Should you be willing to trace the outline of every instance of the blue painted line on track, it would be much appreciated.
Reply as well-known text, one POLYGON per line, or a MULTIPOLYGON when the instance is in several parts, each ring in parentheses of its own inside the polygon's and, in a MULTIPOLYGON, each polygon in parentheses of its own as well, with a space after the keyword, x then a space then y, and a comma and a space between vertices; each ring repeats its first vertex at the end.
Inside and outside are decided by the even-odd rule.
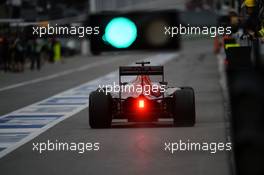
POLYGON ((40 105, 51 104, 57 105, 66 104, 87 104, 88 102, 88 98, 86 97, 73 97, 69 98, 63 97, 55 97, 57 98, 53 98, 48 100, 41 103, 40 104, 40 105))
POLYGON ((41 128, 46 125, 0 125, 0 129, 16 129, 21 128, 19 129, 32 128, 41 128))
POLYGON ((14 143, 19 141, 29 135, 31 133, 24 133, 26 132, 21 133, 15 132, 17 133, 0 133, 0 144, 3 143, 14 143))
POLYGON ((70 107, 60 106, 56 106, 54 105, 53 109, 52 107, 40 106, 35 106, 31 108, 31 107, 24 109, 22 109, 22 110, 17 113, 19 113, 23 114, 24 113, 28 114, 32 114, 36 113, 40 115, 43 113, 53 114, 60 113, 66 113, 64 114, 70 113, 77 109, 77 107, 70 107))
POLYGON ((63 106, 68 105, 75 105, 80 106, 81 105, 85 105, 88 103, 55 103, 57 104, 51 103, 43 103, 38 105, 42 106, 47 105, 53 106, 51 105, 59 105, 63 106))
POLYGON ((31 115, 9 115, 4 118, 6 118, 10 119, 19 118, 59 118, 63 116, 64 115, 35 115, 29 114, 31 115))

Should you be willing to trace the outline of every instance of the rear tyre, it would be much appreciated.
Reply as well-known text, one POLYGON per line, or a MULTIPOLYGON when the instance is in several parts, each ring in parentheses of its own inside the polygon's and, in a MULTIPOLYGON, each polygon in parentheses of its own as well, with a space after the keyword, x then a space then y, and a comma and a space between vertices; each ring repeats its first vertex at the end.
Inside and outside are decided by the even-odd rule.
POLYGON ((99 92, 98 90, 93 92, 92 92, 89 97, 89 123, 91 128, 109 128, 111 127, 112 117, 112 98, 110 94, 105 94, 105 92, 99 92))
POLYGON ((195 97, 193 88, 189 87, 183 87, 181 90, 175 91, 173 98, 174 98, 174 109, 173 107, 174 125, 177 126, 188 126, 190 127, 195 125, 195 97))

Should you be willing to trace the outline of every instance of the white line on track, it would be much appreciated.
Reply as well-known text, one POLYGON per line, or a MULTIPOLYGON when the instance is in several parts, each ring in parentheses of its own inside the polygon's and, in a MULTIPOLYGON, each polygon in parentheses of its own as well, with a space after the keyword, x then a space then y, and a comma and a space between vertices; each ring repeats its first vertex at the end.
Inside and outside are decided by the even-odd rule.
POLYGON ((38 78, 32 80, 26 81, 19 83, 11 85, 1 88, 0 87, 0 92, 16 88, 23 86, 24 86, 32 84, 41 82, 53 79, 63 76, 71 74, 77 72, 84 71, 93 67, 95 67, 99 65, 112 63, 112 62, 116 60, 121 59, 121 57, 115 57, 117 58, 109 59, 108 59, 91 63, 88 64, 80 67, 64 71, 60 72, 50 75, 38 78))

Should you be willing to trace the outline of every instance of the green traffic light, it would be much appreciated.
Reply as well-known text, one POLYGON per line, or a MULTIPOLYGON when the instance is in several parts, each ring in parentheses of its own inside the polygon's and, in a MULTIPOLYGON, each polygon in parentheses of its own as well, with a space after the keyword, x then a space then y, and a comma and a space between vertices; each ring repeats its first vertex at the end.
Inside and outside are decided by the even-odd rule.
POLYGON ((127 18, 123 17, 115 17, 117 18, 113 18, 107 25, 105 29, 105 33, 103 36, 103 40, 111 45, 116 48, 126 48, 132 45, 135 40, 136 40, 137 34, 137 28, 134 22, 127 18))

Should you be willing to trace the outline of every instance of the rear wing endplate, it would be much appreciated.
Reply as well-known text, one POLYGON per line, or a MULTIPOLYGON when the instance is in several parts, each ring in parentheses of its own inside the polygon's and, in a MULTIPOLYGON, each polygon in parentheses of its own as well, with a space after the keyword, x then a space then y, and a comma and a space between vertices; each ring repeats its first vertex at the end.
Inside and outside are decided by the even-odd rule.
POLYGON ((164 66, 124 66, 119 68, 119 75, 122 76, 127 76, 144 75, 163 75, 164 70, 163 67, 164 66))

